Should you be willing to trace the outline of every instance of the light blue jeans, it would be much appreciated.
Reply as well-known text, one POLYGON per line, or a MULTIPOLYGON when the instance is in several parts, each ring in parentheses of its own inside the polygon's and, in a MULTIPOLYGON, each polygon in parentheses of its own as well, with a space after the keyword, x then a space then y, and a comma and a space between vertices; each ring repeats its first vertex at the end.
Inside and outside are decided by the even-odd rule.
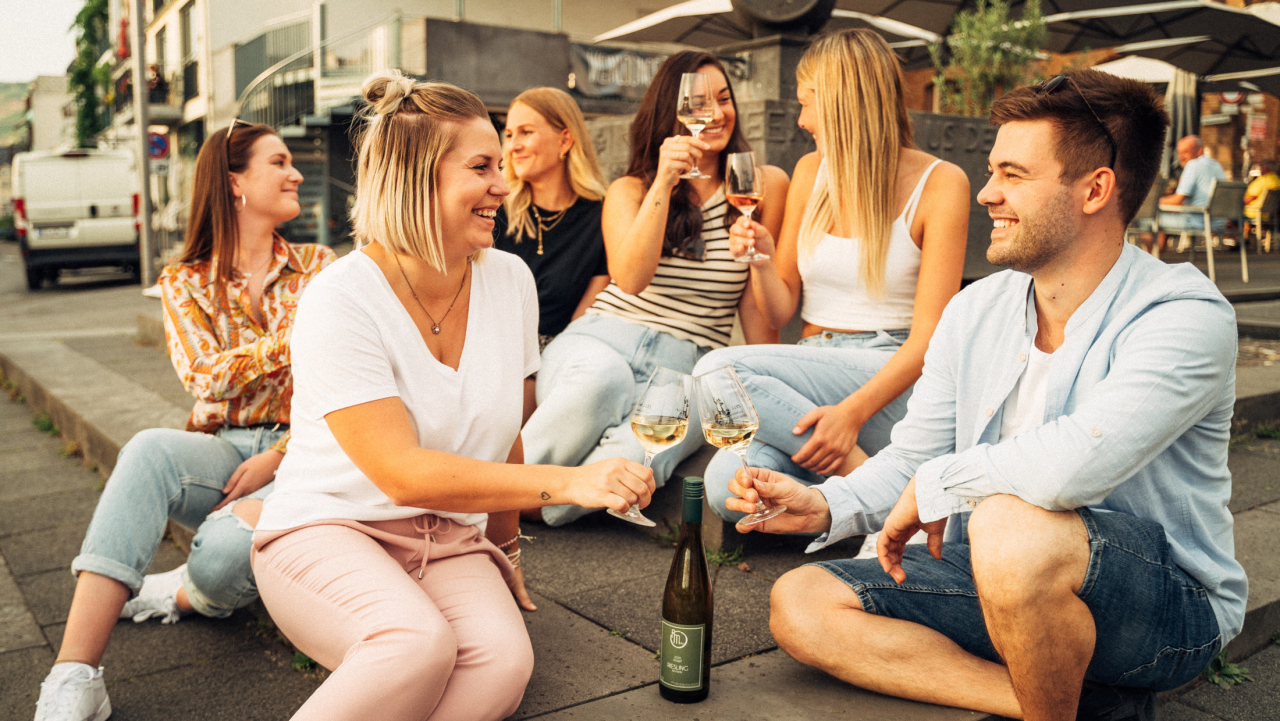
MULTIPOLYGON (((574 467, 621 456, 642 463, 646 454, 630 429, 629 418, 634 404, 654 369, 661 367, 688 374, 707 349, 656 330, 606 315, 585 315, 572 323, 546 347, 537 379, 537 408, 521 432, 526 463, 574 467)), ((678 463, 697 449, 702 434, 690 432, 681 444, 654 457, 652 469, 657 486, 662 487, 678 463)), ((543 520, 551 526, 564 525, 596 510, 567 505, 543 507, 543 520)), ((691 412, 691 420, 696 419, 696 405, 691 412)))
MULTIPOLYGON (((192 606, 203 615, 218 618, 229 616, 234 610, 253 602, 258 595, 250 563, 253 528, 232 513, 234 502, 213 514, 209 511, 223 499, 222 489, 243 460, 268 449, 285 432, 262 426, 250 428, 222 428, 215 435, 169 429, 150 429, 136 434, 121 451, 95 511, 79 555, 72 561, 72 573, 88 571, 120 581, 136 595, 161 541, 168 519, 196 533, 182 582, 192 606)), ((270 483, 247 498, 265 498, 274 486, 270 483)))
MULTIPOLYGON (((812 437, 812 429, 799 436, 791 434, 797 422, 815 407, 837 404, 869 381, 903 344, 909 330, 854 333, 820 333, 801 340, 797 345, 753 345, 714 350, 699 361, 694 371, 695 376, 724 366, 732 366, 748 392, 762 423, 746 454, 747 465, 786 473, 807 485, 819 484, 827 478, 798 466, 791 458, 812 437)), ((730 496, 727 485, 741 466, 736 455, 724 450, 717 452, 705 471, 706 498, 714 511, 727 521, 735 522, 745 515, 726 509, 725 502, 730 496)), ((905 416, 910 388, 867 421, 859 432, 858 445, 870 456, 888 445, 892 427, 905 416)))

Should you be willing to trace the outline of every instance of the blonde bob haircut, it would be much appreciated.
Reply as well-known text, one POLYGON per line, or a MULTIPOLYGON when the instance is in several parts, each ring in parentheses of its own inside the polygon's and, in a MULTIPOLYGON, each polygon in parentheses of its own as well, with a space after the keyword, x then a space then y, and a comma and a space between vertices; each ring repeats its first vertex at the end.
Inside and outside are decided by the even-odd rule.
MULTIPOLYGON (((366 104, 359 117, 363 124, 355 143, 359 150, 357 164, 356 199, 352 214, 356 248, 376 240, 390 251, 421 259, 440 272, 446 272, 437 190, 439 161, 452 147, 459 124, 477 118, 489 119, 486 108, 474 94, 450 84, 438 82, 417 82, 393 70, 374 74, 366 79, 361 90, 366 104)), ((481 252, 472 257, 479 261, 481 252)))
POLYGON ((821 36, 808 47, 797 68, 797 85, 814 89, 820 134, 819 150, 826 163, 826 173, 816 184, 804 210, 798 241, 799 252, 809 258, 826 232, 849 228, 861 247, 860 280, 872 295, 883 295, 885 264, 894 217, 895 193, 900 149, 914 147, 912 127, 903 96, 901 67, 894 53, 880 35, 868 29, 853 29, 821 36))
MULTIPOLYGON (((558 134, 567 128, 573 141, 564 160, 571 189, 578 196, 590 201, 603 200, 606 188, 595 150, 586 127, 584 117, 577 104, 567 92, 553 87, 538 87, 524 91, 513 100, 511 105, 524 104, 544 118, 558 134)), ((518 244, 525 237, 537 237, 536 223, 528 211, 532 203, 532 191, 529 185, 517 177, 510 156, 510 143, 504 153, 505 166, 504 175, 511 192, 504 201, 508 224, 507 235, 512 236, 518 244)))

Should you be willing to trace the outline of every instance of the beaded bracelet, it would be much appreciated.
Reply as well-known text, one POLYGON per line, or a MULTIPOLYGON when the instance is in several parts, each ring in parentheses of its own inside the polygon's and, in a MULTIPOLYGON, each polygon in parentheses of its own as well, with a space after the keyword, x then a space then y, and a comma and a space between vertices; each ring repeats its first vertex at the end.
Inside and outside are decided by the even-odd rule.
POLYGON ((536 537, 522 535, 519 529, 517 529, 517 534, 509 540, 500 544, 496 544, 497 548, 504 551, 515 544, 521 539, 530 541, 535 540, 536 537))

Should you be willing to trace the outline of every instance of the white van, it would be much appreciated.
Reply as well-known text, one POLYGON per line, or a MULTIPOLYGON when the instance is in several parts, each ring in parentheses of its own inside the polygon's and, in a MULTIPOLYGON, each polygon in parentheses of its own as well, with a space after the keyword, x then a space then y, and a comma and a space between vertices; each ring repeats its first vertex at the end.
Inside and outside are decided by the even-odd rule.
POLYGON ((28 287, 32 290, 39 289, 44 280, 56 281, 60 269, 102 266, 119 266, 137 275, 140 268, 137 179, 132 152, 77 149, 63 152, 45 151, 18 153, 13 157, 12 176, 16 231, 25 265, 28 287))

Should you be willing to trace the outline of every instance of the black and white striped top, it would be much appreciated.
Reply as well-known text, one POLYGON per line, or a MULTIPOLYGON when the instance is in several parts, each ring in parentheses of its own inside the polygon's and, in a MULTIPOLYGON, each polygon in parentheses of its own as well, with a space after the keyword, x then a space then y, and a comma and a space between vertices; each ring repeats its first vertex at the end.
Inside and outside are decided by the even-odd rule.
POLYGON ((723 220, 728 207, 722 188, 702 205, 702 239, 705 244, 705 260, 698 261, 675 257, 662 257, 651 283, 637 295, 625 293, 613 281, 599 294, 587 313, 613 316, 657 330, 704 347, 721 348, 728 345, 737 307, 748 280, 749 265, 734 260, 729 248, 729 234, 723 220))

